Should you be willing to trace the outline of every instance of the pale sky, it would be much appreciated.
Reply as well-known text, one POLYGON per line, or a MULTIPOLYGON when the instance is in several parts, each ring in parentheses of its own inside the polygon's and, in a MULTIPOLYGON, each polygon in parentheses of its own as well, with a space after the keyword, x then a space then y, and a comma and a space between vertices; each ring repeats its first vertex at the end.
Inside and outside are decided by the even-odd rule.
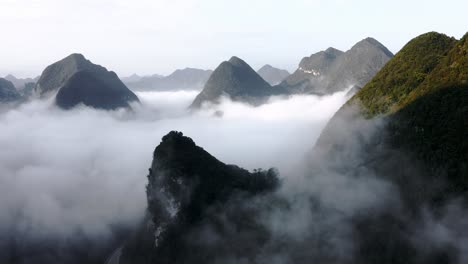
POLYGON ((46 66, 74 52, 83 53, 87 58, 116 72, 121 76, 137 73, 143 75, 159 73, 168 74, 178 68, 191 67, 213 69, 222 61, 234 55, 241 57, 256 69, 267 63, 293 71, 301 58, 331 46, 343 50, 349 49, 354 43, 368 36, 376 38, 393 52, 397 52, 411 38, 429 31, 437 31, 460 39, 468 29, 468 0, 424 1, 396 0, 390 1, 368 0, 201 0, 0 0, 0 31, 2 35, 0 42, 0 77, 10 73, 22 77, 39 75, 46 66))

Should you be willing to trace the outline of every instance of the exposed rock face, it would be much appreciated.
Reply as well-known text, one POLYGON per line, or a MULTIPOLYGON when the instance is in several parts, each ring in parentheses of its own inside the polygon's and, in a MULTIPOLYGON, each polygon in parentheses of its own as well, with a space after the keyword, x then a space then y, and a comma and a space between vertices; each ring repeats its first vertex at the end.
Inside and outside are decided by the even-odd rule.
POLYGON ((284 79, 290 75, 288 71, 280 69, 273 67, 270 65, 265 65, 256 72, 266 81, 272 86, 280 84, 284 79))
POLYGON ((254 215, 248 215, 245 207, 251 199, 274 190, 279 183, 274 170, 251 173, 234 165, 227 165, 218 160, 181 133, 174 131, 163 137, 161 144, 155 149, 153 162, 148 177, 149 182, 147 188, 148 205, 149 217, 136 237, 124 248, 120 263, 152 263, 156 261, 160 263, 214 263, 218 256, 240 253, 246 254, 255 248, 249 249, 247 245, 236 246, 227 242, 228 240, 234 242, 244 236, 262 236, 253 224, 246 224, 254 215), (224 241, 217 246, 213 247, 209 243, 205 245, 197 239, 203 239, 204 226, 208 228, 214 227, 217 221, 222 219, 218 217, 230 217, 229 221, 233 226, 217 225, 219 238, 224 241))
POLYGON ((132 92, 123 84, 115 73, 110 71, 103 67, 92 63, 80 54, 73 54, 47 67, 42 74, 35 88, 37 93, 42 97, 50 96, 56 94, 56 102, 59 107, 66 109, 71 108, 81 103, 87 106, 102 109, 115 109, 121 107, 128 107, 131 102, 139 101, 136 95, 132 92))
POLYGON ((181 70, 177 70, 168 76, 154 75, 146 77, 142 77, 136 81, 127 81, 126 83, 132 90, 141 91, 166 91, 189 90, 201 90, 212 73, 212 70, 205 70, 190 68, 186 68, 181 70))
POLYGON ((22 97, 20 95, 13 84, 9 81, 3 78, 0 78, 0 102, 13 102, 18 100, 22 97))
POLYGON ((343 52, 333 48, 328 49, 312 55, 303 59, 300 63, 298 70, 283 81, 281 85, 290 91, 290 93, 300 93, 329 94, 349 88, 352 86, 357 86, 362 87, 380 70, 393 55, 389 50, 376 40, 371 38, 366 38, 353 46, 350 50, 343 52))
POLYGON ((282 93, 282 90, 271 86, 245 62, 239 58, 233 57, 228 61, 222 62, 212 74, 201 93, 197 96, 191 106, 191 108, 200 108, 203 103, 218 103, 221 97, 224 96, 234 101, 239 101, 254 104, 259 104, 271 95, 282 93))

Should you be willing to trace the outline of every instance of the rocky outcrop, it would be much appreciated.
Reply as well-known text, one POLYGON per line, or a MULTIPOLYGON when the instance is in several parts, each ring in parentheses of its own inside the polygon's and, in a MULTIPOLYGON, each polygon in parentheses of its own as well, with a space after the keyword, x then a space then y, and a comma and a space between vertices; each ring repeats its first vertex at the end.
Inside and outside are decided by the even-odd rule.
POLYGON ((234 253, 249 254, 245 251, 256 250, 234 245, 227 242, 241 239, 248 241, 246 237, 240 238, 250 233, 251 238, 256 236, 260 237, 266 235, 253 224, 252 215, 247 214, 249 201, 255 197, 260 197, 275 190, 279 184, 278 179, 274 170, 250 172, 234 165, 228 165, 218 160, 181 133, 173 131, 164 136, 159 146, 155 148, 153 161, 148 177, 147 193, 148 203, 148 216, 140 231, 123 249, 120 263, 152 263, 156 261, 160 263, 214 263, 217 257, 234 253), (220 241, 216 251, 210 244, 199 243, 199 239, 203 239, 204 228, 220 228, 216 231, 220 241), (216 224, 223 216, 231 224, 225 226, 216 224), (235 226, 235 231, 231 229, 235 226))

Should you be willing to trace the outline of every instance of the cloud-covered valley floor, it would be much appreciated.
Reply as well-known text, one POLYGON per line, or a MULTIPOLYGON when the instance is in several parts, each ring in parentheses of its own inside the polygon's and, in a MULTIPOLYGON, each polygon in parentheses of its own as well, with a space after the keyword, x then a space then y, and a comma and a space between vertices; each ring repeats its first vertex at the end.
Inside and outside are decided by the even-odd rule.
POLYGON ((147 171, 151 163, 153 151, 165 134, 172 130, 180 130, 221 161, 250 169, 276 167, 280 170, 282 177, 287 177, 289 170, 297 164, 312 147, 326 123, 346 100, 345 91, 327 97, 301 96, 286 98, 274 98, 267 104, 256 108, 226 100, 214 109, 193 113, 188 112, 187 107, 196 95, 196 92, 166 92, 162 93, 138 93, 143 104, 134 107, 134 112, 119 111, 109 112, 95 110, 83 107, 68 111, 59 110, 47 101, 33 101, 17 108, 0 114, 0 182, 0 234, 4 235, 11 232, 27 237, 68 237, 78 232, 92 237, 109 235, 111 226, 118 225, 132 225, 141 218, 146 208, 145 188, 147 171), (214 115, 214 111, 223 112, 222 116, 214 115))

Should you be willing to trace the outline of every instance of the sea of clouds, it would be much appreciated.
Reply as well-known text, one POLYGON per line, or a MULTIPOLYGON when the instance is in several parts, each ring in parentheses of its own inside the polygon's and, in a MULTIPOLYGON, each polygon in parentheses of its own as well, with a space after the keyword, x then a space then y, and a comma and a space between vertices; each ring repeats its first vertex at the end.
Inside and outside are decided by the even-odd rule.
POLYGON ((146 208, 145 188, 147 171, 151 164, 153 151, 165 134, 172 130, 177 130, 192 138, 197 144, 225 163, 235 164, 248 169, 277 167, 283 175, 303 159, 304 155, 311 149, 327 122, 346 100, 346 91, 323 97, 311 96, 294 96, 287 98, 273 98, 265 105, 254 107, 225 100, 218 106, 191 113, 187 108, 197 93, 189 91, 175 92, 152 92, 138 93, 141 103, 130 111, 120 110, 108 112, 80 106, 70 111, 64 111, 55 107, 51 101, 32 101, 0 114, 0 199, 0 234, 12 234, 26 238, 71 237, 78 232, 91 238, 110 235, 113 226, 131 226, 141 219, 146 208))

